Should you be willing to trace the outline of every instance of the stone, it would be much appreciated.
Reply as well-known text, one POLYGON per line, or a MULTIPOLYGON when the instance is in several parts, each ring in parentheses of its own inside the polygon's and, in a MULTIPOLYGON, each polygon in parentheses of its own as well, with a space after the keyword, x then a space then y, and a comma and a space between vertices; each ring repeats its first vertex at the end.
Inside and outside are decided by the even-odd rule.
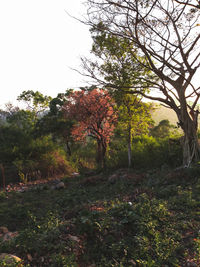
POLYGON ((0 226, 0 237, 3 242, 6 241, 8 241, 14 238, 18 235, 18 232, 10 232, 7 227, 2 226, 1 228, 0 226))
POLYGON ((80 175, 79 173, 75 172, 74 173, 73 171, 72 176, 76 177, 80 175))
POLYGON ((56 188, 55 184, 54 186, 53 184, 50 189, 53 190, 57 189, 56 188))
POLYGON ((9 232, 3 235, 3 241, 7 241, 11 240, 17 236, 18 234, 18 232, 9 232))
POLYGON ((197 267, 198 266, 195 262, 189 261, 191 262, 188 261, 186 266, 189 267, 197 267))
POLYGON ((59 182, 59 183, 55 185, 55 189, 61 189, 65 187, 65 186, 64 182, 59 182))
POLYGON ((19 193, 24 193, 26 191, 25 188, 22 188, 16 191, 19 193))
POLYGON ((7 227, 2 226, 1 228, 0 226, 0 232, 1 234, 5 234, 9 232, 7 227))
POLYGON ((33 259, 31 255, 32 254, 27 254, 27 257, 29 261, 32 261, 33 259))
POLYGON ((70 235, 69 233, 68 237, 71 241, 80 242, 80 239, 76 236, 70 235))
POLYGON ((1 253, 3 254, 0 254, 0 263, 3 262, 7 264, 14 264, 21 261, 23 260, 18 257, 14 255, 5 253, 1 253))
POLYGON ((111 184, 113 184, 117 182, 118 178, 119 178, 117 174, 115 174, 111 175, 108 179, 108 182, 111 184))
POLYGON ((53 184, 51 187, 52 190, 61 189, 63 189, 65 186, 64 182, 60 181, 58 182, 53 184))

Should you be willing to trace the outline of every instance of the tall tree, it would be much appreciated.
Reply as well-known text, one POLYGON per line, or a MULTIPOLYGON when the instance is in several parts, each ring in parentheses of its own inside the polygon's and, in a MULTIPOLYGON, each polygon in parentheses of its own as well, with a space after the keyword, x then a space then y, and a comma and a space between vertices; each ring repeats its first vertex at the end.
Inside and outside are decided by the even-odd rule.
MULTIPOLYGON (((130 59, 134 57, 137 64, 148 70, 153 72, 158 79, 153 81, 141 73, 135 78, 137 82, 130 85, 128 91, 134 93, 138 93, 150 99, 159 101, 176 112, 179 124, 184 133, 183 152, 183 166, 189 166, 192 160, 197 161, 200 157, 200 150, 197 138, 198 118, 199 111, 197 105, 200 95, 200 88, 194 84, 194 79, 200 64, 200 50, 197 49, 200 43, 199 22, 200 10, 197 8, 193 9, 188 5, 189 1, 184 1, 184 6, 180 1, 170 0, 130 1, 132 0, 105 0, 101 1, 95 0, 88 0, 88 20, 86 23, 90 25, 92 29, 102 34, 116 38, 120 41, 126 42, 126 53, 130 59), (149 94, 143 90, 144 86, 140 89, 138 85, 146 81, 153 94, 149 94), (137 48, 137 55, 134 53, 137 48), (192 103, 188 101, 192 99, 192 103)), ((117 86, 110 81, 103 80, 110 87, 120 89, 121 85, 117 86)), ((89 68, 90 74, 95 79, 94 69, 91 64, 89 68)))
POLYGON ((129 94, 121 94, 114 98, 119 98, 117 102, 118 110, 118 127, 123 129, 122 130, 122 134, 125 138, 127 143, 128 153, 128 167, 130 168, 132 165, 132 140, 135 136, 148 133, 150 127, 153 123, 150 112, 153 108, 151 104, 142 102, 142 98, 141 97, 129 94))
POLYGON ((113 133, 115 123, 117 118, 113 108, 113 104, 110 97, 106 91, 95 89, 88 91, 83 90, 71 92, 68 99, 63 106, 63 111, 65 114, 66 118, 71 118, 75 119, 77 123, 72 129, 72 134, 75 139, 81 141, 85 140, 86 135, 95 139, 97 143, 97 161, 100 167, 105 167, 105 157, 107 149, 108 144, 113 133))
POLYGON ((72 91, 73 90, 69 90, 65 92, 67 93, 60 93, 54 98, 50 101, 49 106, 49 110, 47 114, 46 114, 38 120, 36 127, 37 128, 36 132, 37 136, 39 136, 51 134, 54 140, 63 142, 65 143, 67 151, 69 157, 72 153, 71 148, 73 141, 72 135, 71 134, 71 130, 73 126, 74 122, 74 120, 70 118, 70 119, 65 118, 62 109, 63 105, 68 101, 68 97, 72 91))
MULTIPOLYGON (((126 136, 128 151, 128 166, 131 167, 132 163, 132 137, 140 133, 146 133, 150 123, 152 122, 150 112, 151 105, 142 102, 142 97, 138 95, 134 95, 127 93, 130 89, 131 85, 138 86, 143 92, 147 92, 150 85, 149 80, 153 81, 157 79, 155 75, 148 69, 138 63, 136 59, 137 52, 137 48, 133 48, 133 54, 131 55, 127 52, 127 48, 129 45, 125 39, 121 39, 103 31, 92 28, 91 30, 93 41, 92 52, 100 59, 94 64, 86 59, 82 58, 82 62, 85 63, 86 70, 92 70, 86 66, 89 62, 93 67, 91 74, 93 74, 95 68, 104 78, 107 83, 107 88, 110 92, 116 103, 118 108, 119 114, 118 126, 123 124, 123 136, 126 136), (111 83, 111 87, 120 88, 120 90, 112 91, 109 85, 111 83), (143 76, 143 81, 136 79, 140 76, 143 76)), ((145 62, 145 57, 139 57, 141 62, 145 62)), ((97 26, 101 29, 103 26, 102 22, 97 26)))

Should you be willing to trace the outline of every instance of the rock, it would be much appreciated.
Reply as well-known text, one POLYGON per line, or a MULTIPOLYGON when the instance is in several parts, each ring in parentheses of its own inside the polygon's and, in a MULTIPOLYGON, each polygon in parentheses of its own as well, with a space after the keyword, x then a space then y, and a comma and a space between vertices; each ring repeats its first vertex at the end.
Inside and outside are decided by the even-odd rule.
POLYGON ((69 233, 68 237, 71 241, 80 242, 80 239, 76 236, 70 235, 69 233))
POLYGON ((3 242, 6 241, 8 241, 14 238, 18 235, 18 232, 10 232, 7 227, 0 227, 0 237, 3 242))
POLYGON ((198 265, 194 262, 190 262, 188 261, 186 266, 189 267, 197 267, 198 265))
POLYGON ((56 189, 61 189, 65 187, 65 186, 64 182, 61 182, 56 185, 56 189))
POLYGON ((115 174, 111 175, 108 179, 108 182, 111 184, 113 184, 117 182, 118 178, 119 178, 117 174, 115 174))
POLYGON ((25 188, 22 188, 16 191, 19 193, 24 193, 26 191, 25 188))
POLYGON ((58 181, 60 182, 56 183, 53 185, 51 187, 52 190, 61 189, 63 189, 65 186, 64 182, 58 181))
POLYGON ((33 259, 31 255, 32 254, 27 254, 27 257, 29 261, 32 261, 33 259))
POLYGON ((55 179, 50 182, 54 185, 55 185, 61 182, 60 179, 55 179))
POLYGON ((1 228, 0 226, 0 234, 5 234, 9 232, 7 227, 2 226, 1 228))
POLYGON ((17 236, 18 234, 18 232, 9 232, 3 235, 3 241, 7 241, 11 240, 17 236))
POLYGON ((18 257, 14 255, 5 253, 1 253, 3 254, 0 254, 0 263, 3 262, 6 264, 14 264, 21 261, 23 260, 18 257))
POLYGON ((79 173, 75 172, 74 173, 73 171, 72 176, 76 177, 80 175, 79 173))

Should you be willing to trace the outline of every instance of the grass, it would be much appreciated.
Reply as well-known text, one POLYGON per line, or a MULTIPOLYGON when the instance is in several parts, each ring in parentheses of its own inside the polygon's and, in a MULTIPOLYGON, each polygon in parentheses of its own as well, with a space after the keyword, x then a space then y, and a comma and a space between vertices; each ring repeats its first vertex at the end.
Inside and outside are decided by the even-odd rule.
POLYGON ((187 262, 192 262, 199 266, 200 261, 200 172, 197 168, 189 170, 183 170, 166 174, 156 169, 147 173, 123 171, 117 174, 118 179, 111 183, 108 179, 109 175, 104 174, 88 177, 64 178, 65 188, 61 190, 39 189, 23 193, 13 192, 8 193, 0 192, 0 226, 5 226, 11 231, 18 231, 18 236, 10 241, 0 243, 0 253, 10 253, 22 258, 25 266, 67 266, 71 267, 118 266, 122 267, 137 266, 157 267, 172 266, 187 266, 187 262))

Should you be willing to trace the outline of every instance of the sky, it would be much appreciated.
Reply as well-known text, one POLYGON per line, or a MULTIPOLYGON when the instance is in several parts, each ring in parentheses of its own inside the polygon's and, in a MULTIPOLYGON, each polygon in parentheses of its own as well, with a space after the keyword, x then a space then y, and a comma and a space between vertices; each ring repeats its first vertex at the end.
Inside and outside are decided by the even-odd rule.
MULTIPOLYGON (((71 88, 76 89, 82 86, 87 86, 86 79, 82 76, 72 69, 77 69, 81 71, 81 62, 80 57, 90 55, 92 43, 89 30, 87 26, 72 18, 66 13, 70 13, 73 16, 81 18, 86 12, 86 6, 82 5, 85 0, 74 0, 70 1, 64 0, 0 0, 0 109, 4 109, 6 103, 10 102, 16 105, 20 104, 15 100, 22 92, 28 90, 39 91, 45 95, 56 97, 58 93, 62 93, 71 88)), ((199 81, 197 79, 195 83, 199 85, 199 81)), ((200 76, 196 75, 196 79, 200 76)))
POLYGON ((65 1, 67 0, 0 0, 0 109, 4 108, 4 104, 10 102, 17 105, 16 98, 25 90, 39 91, 45 95, 49 95, 53 97, 62 92, 70 88, 78 88, 81 86, 87 85, 84 81, 84 77, 76 72, 72 68, 81 70, 81 64, 80 57, 89 55, 92 43, 88 27, 72 18, 67 13, 67 12, 76 17, 81 17, 87 12, 82 0, 65 1))

